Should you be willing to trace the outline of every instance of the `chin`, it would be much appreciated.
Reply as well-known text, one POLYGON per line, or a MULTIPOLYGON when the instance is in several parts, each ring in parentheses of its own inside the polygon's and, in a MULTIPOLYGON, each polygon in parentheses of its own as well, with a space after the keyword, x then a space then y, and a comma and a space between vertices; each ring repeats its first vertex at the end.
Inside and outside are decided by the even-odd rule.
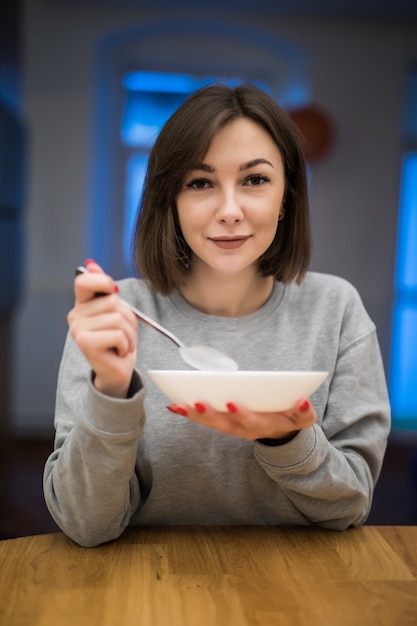
POLYGON ((251 271, 255 268, 257 268, 257 264, 255 260, 254 262, 246 264, 238 263, 226 263, 212 266, 212 269, 220 274, 229 275, 235 275, 251 271))

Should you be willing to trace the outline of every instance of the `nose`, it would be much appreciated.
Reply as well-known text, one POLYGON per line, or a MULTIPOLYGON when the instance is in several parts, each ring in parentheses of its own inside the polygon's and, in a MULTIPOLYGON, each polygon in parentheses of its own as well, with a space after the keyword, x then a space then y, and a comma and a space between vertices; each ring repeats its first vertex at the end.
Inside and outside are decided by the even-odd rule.
POLYGON ((219 222, 226 224, 232 224, 240 222, 244 216, 238 197, 234 190, 224 190, 220 197, 216 216, 219 222))

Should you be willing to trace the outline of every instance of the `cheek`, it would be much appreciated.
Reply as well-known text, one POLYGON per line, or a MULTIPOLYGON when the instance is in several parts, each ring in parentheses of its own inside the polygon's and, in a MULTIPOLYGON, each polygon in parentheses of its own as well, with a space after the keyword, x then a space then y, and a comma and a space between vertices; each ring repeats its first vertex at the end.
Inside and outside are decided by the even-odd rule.
POLYGON ((196 237, 202 229, 202 225, 200 224, 200 220, 198 215, 191 205, 190 207, 184 202, 180 210, 178 210, 178 219, 182 234, 185 240, 190 247, 193 247, 195 244, 196 237))
POLYGON ((184 234, 187 232, 191 233, 195 231, 203 229, 207 224, 210 219, 211 211, 209 203, 199 202, 201 203, 183 201, 178 207, 178 218, 180 226, 184 234))
POLYGON ((273 210, 268 216, 264 216, 263 225, 264 240, 268 247, 272 243, 275 238, 277 231, 280 227, 279 216, 279 211, 273 210))
POLYGON ((272 203, 269 207, 262 204, 256 211, 252 212, 251 218, 254 225, 260 228, 267 230, 274 229, 274 233, 278 226, 279 220, 280 209, 278 208, 276 203, 272 203))

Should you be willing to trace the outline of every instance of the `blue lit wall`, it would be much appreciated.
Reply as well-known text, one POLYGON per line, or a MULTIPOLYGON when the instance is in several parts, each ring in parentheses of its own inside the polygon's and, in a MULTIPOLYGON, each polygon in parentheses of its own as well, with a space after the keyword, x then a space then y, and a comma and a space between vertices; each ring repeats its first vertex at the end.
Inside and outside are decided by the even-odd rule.
POLYGON ((417 152, 407 154, 404 159, 402 170, 402 185, 400 201, 396 285, 397 296, 394 310, 390 383, 390 395, 394 426, 410 428, 417 428, 417 152))

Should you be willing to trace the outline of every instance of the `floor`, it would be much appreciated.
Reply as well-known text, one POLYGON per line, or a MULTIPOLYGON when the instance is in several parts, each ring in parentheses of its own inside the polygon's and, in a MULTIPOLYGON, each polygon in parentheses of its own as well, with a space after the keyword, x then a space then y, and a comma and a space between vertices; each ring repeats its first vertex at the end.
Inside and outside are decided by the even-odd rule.
MULTIPOLYGON (((59 530, 51 518, 44 502, 42 490, 42 474, 44 462, 52 448, 52 440, 23 440, 12 441, 6 452, 1 455, 0 468, 0 539, 54 532, 59 530)), ((405 437, 389 443, 381 476, 376 489, 372 510, 367 523, 375 525, 417 525, 417 441, 405 437)))

